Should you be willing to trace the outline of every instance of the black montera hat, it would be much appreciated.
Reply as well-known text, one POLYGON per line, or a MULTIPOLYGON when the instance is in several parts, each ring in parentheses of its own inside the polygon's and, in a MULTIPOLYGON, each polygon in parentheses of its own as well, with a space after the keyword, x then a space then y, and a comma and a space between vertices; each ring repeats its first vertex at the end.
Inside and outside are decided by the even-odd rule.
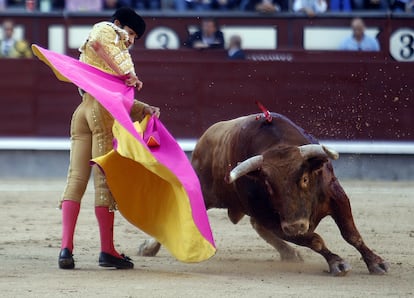
POLYGON ((133 9, 126 7, 122 7, 118 9, 117 9, 113 15, 112 16, 112 21, 118 20, 121 24, 123 26, 127 26, 131 28, 137 34, 138 38, 142 37, 145 31, 146 27, 146 26, 145 22, 142 17, 137 14, 133 9))

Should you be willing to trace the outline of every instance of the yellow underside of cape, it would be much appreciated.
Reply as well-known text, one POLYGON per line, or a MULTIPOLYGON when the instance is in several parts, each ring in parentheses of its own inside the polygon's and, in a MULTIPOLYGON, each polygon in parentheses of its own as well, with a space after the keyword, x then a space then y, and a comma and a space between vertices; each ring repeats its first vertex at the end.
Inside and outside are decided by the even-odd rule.
MULTIPOLYGON (((123 216, 134 225, 155 238, 163 245, 179 260, 187 262, 197 262, 205 260, 214 255, 215 249, 200 233, 193 220, 191 209, 187 193, 182 185, 175 175, 163 165, 157 162, 152 153, 116 122, 114 126, 114 135, 118 142, 118 149, 94 160, 105 172, 108 185, 123 216)), ((142 131, 140 125, 136 123, 137 130, 142 131)))
POLYGON ((67 82, 71 82, 71 81, 62 75, 49 61, 40 51, 37 47, 37 46, 33 44, 31 47, 33 52, 37 57, 51 68, 55 75, 60 81, 67 82))

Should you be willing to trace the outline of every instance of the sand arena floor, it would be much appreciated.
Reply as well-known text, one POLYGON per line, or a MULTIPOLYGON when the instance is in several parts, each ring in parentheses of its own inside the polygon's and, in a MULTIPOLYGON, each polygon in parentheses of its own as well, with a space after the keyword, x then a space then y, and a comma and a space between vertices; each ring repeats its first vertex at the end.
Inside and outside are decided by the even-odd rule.
POLYGON ((351 200, 355 221, 365 241, 369 246, 390 263, 390 272, 384 276, 370 276, 358 252, 342 239, 334 222, 329 217, 323 220, 317 231, 325 240, 329 248, 350 262, 354 269, 345 277, 332 278, 326 271, 328 267, 323 258, 306 248, 297 247, 306 261, 300 264, 280 262, 278 253, 261 239, 250 226, 246 217, 237 225, 231 224, 223 210, 210 210, 209 215, 218 250, 216 256, 200 264, 187 264, 176 261, 164 248, 155 258, 137 257, 137 246, 148 237, 132 226, 117 213, 115 220, 115 242, 118 250, 132 257, 136 269, 127 271, 100 268, 97 263, 99 248, 98 228, 93 209, 92 191, 89 187, 85 196, 78 222, 75 238, 75 251, 76 269, 69 271, 59 270, 57 266, 61 228, 61 215, 56 206, 64 184, 64 179, 54 180, 0 180, 0 198, 2 207, 0 211, 0 297, 409 297, 414 296, 414 182, 374 182, 346 181, 342 183, 351 200))

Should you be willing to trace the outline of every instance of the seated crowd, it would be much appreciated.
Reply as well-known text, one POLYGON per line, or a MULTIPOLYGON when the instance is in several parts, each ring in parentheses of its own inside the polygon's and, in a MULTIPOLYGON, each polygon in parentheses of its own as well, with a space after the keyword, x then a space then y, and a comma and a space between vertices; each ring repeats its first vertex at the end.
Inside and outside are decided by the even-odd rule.
MULTIPOLYGON (((38 0, 36 4, 39 9, 41 1, 48 1, 52 10, 84 11, 91 10, 114 10, 125 5, 140 10, 149 10, 172 9, 178 11, 252 11, 257 11, 263 13, 290 12, 304 13, 310 16, 328 11, 337 12, 345 12, 365 10, 376 11, 414 12, 414 0, 91 0, 87 1, 81 0, 38 0)), ((21 7, 25 7, 25 0, 6 0, 6 8, 21 7)))

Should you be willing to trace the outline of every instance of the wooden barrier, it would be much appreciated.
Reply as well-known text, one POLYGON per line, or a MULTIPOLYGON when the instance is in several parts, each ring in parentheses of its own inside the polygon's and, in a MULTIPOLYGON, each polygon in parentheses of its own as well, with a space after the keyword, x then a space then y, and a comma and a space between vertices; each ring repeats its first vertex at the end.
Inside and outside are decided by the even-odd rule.
MULTIPOLYGON (((409 18, 384 15, 367 16, 367 25, 378 27, 381 32, 378 36, 383 51, 375 53, 357 53, 303 49, 305 27, 321 27, 325 28, 349 26, 350 14, 335 18, 327 16, 311 19, 301 17, 289 18, 285 15, 274 19, 250 16, 220 17, 220 22, 227 26, 244 24, 249 26, 274 24, 278 29, 276 49, 247 49, 248 59, 244 61, 228 61, 224 50, 206 51, 197 51, 181 46, 175 50, 155 50, 145 49, 145 39, 132 51, 138 73, 144 84, 144 89, 136 96, 141 100, 161 107, 163 121, 176 138, 198 138, 207 127, 215 122, 259 111, 254 101, 260 101, 271 110, 285 115, 316 136, 321 139, 414 141, 414 127, 412 117, 414 113, 414 81, 413 62, 399 62, 390 52, 392 35, 402 28, 412 28, 409 18)), ((58 82, 49 69, 41 61, 28 59, 8 60, 2 59, 0 63, 0 136, 68 136, 71 115, 80 101, 76 88, 70 84, 58 82)), ((64 51, 71 56, 77 55, 75 48, 68 47, 68 27, 92 24, 107 15, 64 15, 53 13, 30 19, 26 14, 10 15, 20 24, 25 26, 26 37, 31 41, 47 47, 50 43, 49 36, 51 26, 63 26, 64 51)), ((152 18, 147 17, 149 30, 168 25, 178 32, 180 43, 185 37, 187 28, 198 21, 195 16, 184 16, 177 18, 159 16, 152 18)), ((414 46, 408 42, 401 44, 401 53, 409 52, 414 46)))

